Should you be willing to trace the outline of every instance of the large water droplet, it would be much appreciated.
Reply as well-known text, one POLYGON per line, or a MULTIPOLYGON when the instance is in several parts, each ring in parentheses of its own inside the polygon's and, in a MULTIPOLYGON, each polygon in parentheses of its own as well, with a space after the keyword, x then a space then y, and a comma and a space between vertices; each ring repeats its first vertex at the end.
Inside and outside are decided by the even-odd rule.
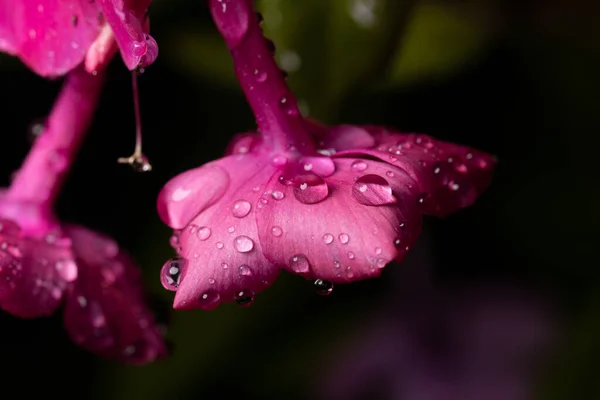
POLYGON ((364 161, 360 160, 355 160, 351 165, 351 169, 354 171, 360 172, 364 171, 368 168, 368 164, 364 161))
POLYGON ((247 306, 251 305, 254 301, 254 293, 250 290, 242 290, 238 292, 237 291, 235 298, 236 303, 241 306, 247 306))
POLYGON ((251 209, 251 205, 248 201, 244 200, 238 200, 233 204, 232 209, 232 213, 234 217, 238 218, 242 218, 248 215, 251 209))
POLYGON ((333 290, 334 286, 335 285, 331 282, 325 280, 319 279, 318 279, 314 281, 315 290, 316 289, 317 294, 325 296, 331 294, 333 290))
POLYGON ((252 269, 247 265, 243 264, 238 267, 238 272, 240 276, 243 276, 248 277, 253 275, 252 269))
POLYGON ((331 234, 328 233, 324 235, 322 239, 325 244, 331 244, 333 242, 334 238, 335 237, 331 234))
POLYGON ((350 239, 349 235, 345 233, 341 233, 338 237, 339 241, 343 244, 347 244, 348 243, 350 239))
POLYGON ((246 236, 242 235, 234 239, 234 247, 238 252, 245 253, 252 251, 254 247, 254 243, 252 239, 246 236))
POLYGON ((309 272, 310 268, 310 264, 306 256, 302 254, 297 254, 292 256, 289 261, 289 265, 292 271, 298 274, 305 274, 309 272))
POLYGON ((200 240, 203 241, 207 240, 211 235, 211 229, 207 227, 200 227, 197 232, 197 235, 200 240))
POLYGON ((391 187, 386 179, 378 175, 369 174, 361 177, 354 183, 352 193, 355 199, 360 203, 364 205, 377 206, 392 204, 398 200, 393 196, 391 187))
POLYGON ((334 161, 328 157, 306 157, 302 159, 303 167, 305 171, 310 171, 321 177, 327 177, 332 175, 336 170, 334 161))
POLYGON ((187 266, 187 260, 181 257, 177 257, 170 260, 165 263, 162 268, 160 276, 161 282, 164 288, 171 291, 176 291, 179 285, 184 270, 187 266))
POLYGON ((323 200, 328 196, 329 190, 327 185, 323 179, 314 174, 304 174, 293 179, 294 189, 294 195, 299 202, 306 204, 314 204, 323 200))

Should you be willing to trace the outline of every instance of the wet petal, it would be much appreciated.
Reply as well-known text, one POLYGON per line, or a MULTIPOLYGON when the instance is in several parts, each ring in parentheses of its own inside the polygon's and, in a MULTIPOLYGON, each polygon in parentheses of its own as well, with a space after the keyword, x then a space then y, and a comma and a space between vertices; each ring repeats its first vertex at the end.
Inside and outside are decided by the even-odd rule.
POLYGON ((276 264, 282 264, 290 271, 310 279, 318 278, 337 283, 343 283, 377 276, 388 262, 403 257, 413 244, 421 230, 421 216, 415 182, 400 169, 381 162, 347 159, 336 159, 336 173, 324 179, 329 195, 318 202, 304 202, 295 195, 296 187, 275 175, 268 184, 268 191, 284 193, 283 201, 270 201, 257 211, 257 220, 260 240, 267 258, 276 264), (365 168, 356 169, 353 164, 357 161, 365 162, 365 168), (280 229, 275 236, 274 227, 280 229))
POLYGON ((0 220, 0 287, 0 306, 6 311, 16 316, 27 318, 33 318, 52 314, 61 302, 65 290, 68 284, 76 279, 78 274, 77 267, 73 261, 70 246, 70 241, 57 233, 44 239, 23 238, 17 225, 7 220, 0 220))
MULTIPOLYGON (((416 181, 424 195, 423 207, 424 213, 440 216, 449 214, 472 204, 489 184, 495 164, 493 156, 470 148, 434 139, 426 135, 416 134, 403 134, 387 130, 383 127, 365 126, 361 128, 373 134, 374 146, 361 146, 362 139, 358 139, 355 148, 335 153, 335 157, 354 157, 359 156, 376 158, 402 169, 416 181)), ((346 140, 351 142, 356 135, 354 129, 335 127, 330 131, 331 137, 324 140, 325 145, 346 140), (342 140, 340 136, 348 138, 342 140)))
POLYGON ((161 191, 158 197, 157 206, 159 215, 163 222, 174 229, 182 229, 197 215, 217 202, 226 192, 230 186, 230 177, 227 171, 218 165, 220 163, 213 162, 198 168, 184 172, 168 182, 161 191))
MULTIPOLYGON (((5 29, 0 28, 0 42, 4 41, 9 43, 8 50, 20 56, 24 63, 38 74, 44 76, 53 77, 63 75, 81 63, 89 47, 100 31, 99 7, 95 2, 71 0, 47 0, 38 2, 28 2, 22 1, 10 2, 11 11, 0 18, 5 19, 8 14, 12 20, 14 30, 11 35, 7 35, 5 29)), ((8 0, 0 0, 0 12, 4 4, 8 0)))
POLYGON ((148 29, 144 29, 145 18, 145 14, 150 3, 148 0, 99 0, 100 7, 105 18, 112 30, 117 43, 120 49, 123 60, 127 67, 131 70, 140 67, 144 67, 153 63, 158 54, 158 47, 155 40, 151 36, 146 33, 148 29))
POLYGON ((202 308, 208 310, 215 308, 219 303, 235 301, 243 305, 249 304, 255 295, 273 283, 279 272, 279 268, 267 260, 263 254, 263 247, 258 239, 255 215, 256 210, 267 206, 268 202, 278 202, 271 194, 265 194, 264 185, 276 171, 275 167, 262 161, 256 156, 251 154, 231 156, 214 163, 221 170, 229 172, 230 182, 225 193, 221 194, 218 202, 211 207, 195 208, 197 215, 179 235, 178 240, 180 248, 179 255, 187 261, 184 271, 172 269, 168 264, 162 269, 164 273, 178 273, 174 307, 178 309, 202 308))
POLYGON ((18 45, 14 27, 14 2, 11 0, 0 0, 0 51, 10 54, 16 54, 18 45))
POLYGON ((140 273, 133 263, 118 247, 114 241, 84 228, 71 226, 64 229, 72 240, 74 252, 79 269, 78 279, 70 288, 67 296, 64 316, 66 329, 74 342, 89 350, 107 358, 137 364, 142 364, 155 360, 167 354, 166 345, 153 316, 145 303, 140 280, 140 273))

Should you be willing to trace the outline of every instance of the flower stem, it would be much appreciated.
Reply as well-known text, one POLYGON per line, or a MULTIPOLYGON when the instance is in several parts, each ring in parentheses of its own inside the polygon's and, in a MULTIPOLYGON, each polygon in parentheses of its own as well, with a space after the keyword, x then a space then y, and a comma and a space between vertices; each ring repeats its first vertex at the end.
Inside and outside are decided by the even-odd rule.
POLYGON ((214 22, 225 40, 233 59, 236 74, 255 116, 257 124, 266 144, 274 151, 286 151, 293 147, 299 149, 312 150, 312 143, 304 127, 303 118, 298 109, 297 102, 287 85, 282 72, 277 65, 274 59, 272 42, 265 38, 261 29, 251 0, 209 0, 210 9, 214 22))
POLYGON ((68 74, 61 90, 48 118, 42 133, 35 142, 7 192, 7 197, 13 200, 25 201, 42 205, 51 205, 55 200, 62 187, 64 180, 73 161, 88 127, 92 120, 101 89, 103 79, 100 72, 97 76, 87 73, 82 65, 68 74))

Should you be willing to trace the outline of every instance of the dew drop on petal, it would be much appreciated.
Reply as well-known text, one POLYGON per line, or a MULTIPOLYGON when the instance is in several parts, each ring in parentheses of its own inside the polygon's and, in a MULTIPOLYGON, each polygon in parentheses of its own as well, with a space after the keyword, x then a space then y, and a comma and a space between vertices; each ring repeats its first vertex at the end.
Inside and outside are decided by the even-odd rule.
POLYGON ((347 254, 349 259, 353 260, 355 258, 355 254, 352 252, 348 252, 348 254, 347 254))
POLYGON ((347 244, 348 243, 350 239, 349 235, 345 233, 341 233, 338 237, 339 241, 343 244, 347 244))
POLYGON ((266 72, 256 69, 253 72, 256 82, 262 83, 266 81, 268 77, 268 75, 266 72))
POLYGON ((162 268, 160 276, 161 282, 164 288, 171 291, 176 291, 181 279, 181 277, 187 265, 187 260, 181 257, 177 257, 170 260, 165 263, 162 268))
POLYGON ((217 249, 222 249, 224 248, 224 244, 221 242, 217 242, 216 245, 217 249))
POLYGON ((236 303, 241 306, 245 307, 251 305, 254 301, 254 294, 252 291, 248 290, 242 290, 238 292, 237 291, 235 298, 236 303))
POLYGON ((211 235, 211 229, 207 227, 200 227, 197 231, 197 235, 200 240, 203 241, 207 240, 211 235))
POLYGON ((220 300, 220 296, 219 293, 211 289, 209 289, 209 290, 200 295, 200 296, 198 300, 201 307, 209 310, 215 308, 218 304, 220 300))
POLYGON ((386 179, 378 175, 369 174, 361 177, 354 183, 352 191, 353 196, 360 204, 372 206, 378 206, 392 204, 398 200, 393 196, 391 187, 386 179))
POLYGON ((285 196, 283 192, 279 191, 273 191, 271 194, 272 198, 276 200, 282 200, 285 196))
POLYGON ((221 265, 221 266, 224 270, 228 269, 229 265, 227 263, 223 262, 221 265))
POLYGON ((306 256, 302 254, 297 254, 292 256, 289 261, 289 265, 292 271, 298 274, 305 274, 309 272, 310 268, 310 264, 306 256))
POLYGON ((386 174, 389 178, 390 176, 390 178, 395 176, 394 172, 390 171, 387 171, 386 174))
POLYGON ((273 236, 278 237, 282 236, 283 232, 282 228, 278 226, 274 226, 271 228, 271 232, 273 236))
POLYGON ((314 282, 314 286, 317 294, 324 296, 328 295, 332 293, 334 287, 334 283, 324 280, 320 279, 316 279, 314 282))
POLYGON ((76 263, 72 260, 67 259, 58 261, 57 260, 55 267, 59 275, 67 282, 72 282, 76 280, 78 275, 78 271, 76 263))
POLYGON ((323 239, 322 237, 323 243, 327 244, 331 244, 333 242, 334 238, 335 237, 331 234, 327 233, 328 234, 323 235, 323 239))
POLYGON ((232 213, 234 217, 238 218, 242 218, 246 217, 249 213, 251 209, 251 203, 245 200, 238 200, 233 204, 232 209, 232 213))
POLYGON ((238 267, 238 272, 240 276, 243 276, 248 277, 253 275, 252 269, 247 265, 243 264, 238 267))
POLYGON ((360 172, 364 171, 368 168, 368 164, 364 161, 360 160, 355 160, 351 165, 351 169, 354 171, 360 172))
POLYGON ((327 185, 323 179, 315 174, 305 174, 294 178, 294 195, 298 201, 304 204, 314 204, 323 200, 328 196, 329 190, 327 185))
POLYGON ((246 253, 252 251, 254 247, 254 243, 252 239, 246 236, 242 235, 237 237, 234 240, 234 247, 238 252, 242 253, 246 253))
POLYGON ((231 226, 227 228, 227 232, 230 233, 234 233, 235 231, 235 227, 233 226, 231 226))

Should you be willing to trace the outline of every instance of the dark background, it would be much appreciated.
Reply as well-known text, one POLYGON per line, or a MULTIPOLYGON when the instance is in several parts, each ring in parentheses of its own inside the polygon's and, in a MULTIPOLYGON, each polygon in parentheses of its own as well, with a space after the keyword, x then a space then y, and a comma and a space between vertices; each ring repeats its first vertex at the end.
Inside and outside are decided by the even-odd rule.
MULTIPOLYGON (((368 123, 391 125, 402 131, 416 131, 490 151, 500 160, 492 185, 474 206, 442 220, 427 217, 420 242, 402 266, 390 265, 379 279, 337 287, 329 298, 315 295, 311 283, 285 273, 247 309, 228 304, 211 311, 173 312, 168 337, 175 347, 171 359, 144 367, 130 367, 104 361, 72 345, 62 328, 61 316, 28 321, 0 313, 0 358, 3 384, 22 396, 39 395, 98 399, 287 398, 453 399, 459 387, 479 387, 479 399, 518 399, 499 390, 512 385, 532 393, 523 398, 558 399, 600 398, 597 359, 600 355, 600 277, 599 261, 600 195, 598 156, 600 117, 600 29, 597 22, 598 3, 581 0, 526 1, 264 0, 257 2, 264 15, 266 33, 276 44, 280 64, 289 70, 289 82, 307 113, 328 123, 368 123), (420 364, 435 365, 418 376, 427 389, 443 383, 449 387, 437 397, 407 389, 417 378, 401 385, 420 364), (485 365, 486 379, 462 371, 465 365, 485 365), (413 350, 412 358, 393 352, 399 345, 413 350), (466 348, 471 336, 481 338, 481 347, 466 348), (518 353, 507 361, 503 349, 518 353), (386 354, 373 363, 369 355, 386 354)), ((232 134, 253 129, 253 118, 233 77, 231 62, 202 0, 156 0, 151 8, 152 32, 160 47, 159 59, 139 78, 145 150, 155 170, 143 175, 115 162, 133 150, 134 130, 130 75, 117 56, 112 64, 95 120, 57 207, 61 218, 110 234, 139 261, 148 290, 170 303, 173 295, 163 290, 157 276, 162 265, 170 256, 169 231, 158 219, 154 204, 162 184, 177 174, 220 156, 232 134)), ((61 83, 40 79, 11 57, 0 57, 1 132, 0 165, 4 187, 31 144, 28 127, 48 112, 61 83)))

